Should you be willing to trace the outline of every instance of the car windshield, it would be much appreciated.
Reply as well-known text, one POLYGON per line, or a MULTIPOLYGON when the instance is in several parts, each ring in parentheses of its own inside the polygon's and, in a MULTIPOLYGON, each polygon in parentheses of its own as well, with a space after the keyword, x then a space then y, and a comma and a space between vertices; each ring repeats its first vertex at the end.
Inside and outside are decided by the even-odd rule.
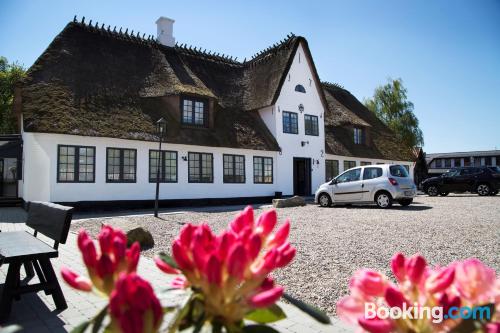
POLYGON ((407 169, 400 165, 393 165, 389 167, 391 175, 397 177, 408 177, 408 174, 407 169))
POLYGON ((490 169, 490 170, 496 173, 500 173, 500 167, 498 166, 493 166, 488 168, 490 169))

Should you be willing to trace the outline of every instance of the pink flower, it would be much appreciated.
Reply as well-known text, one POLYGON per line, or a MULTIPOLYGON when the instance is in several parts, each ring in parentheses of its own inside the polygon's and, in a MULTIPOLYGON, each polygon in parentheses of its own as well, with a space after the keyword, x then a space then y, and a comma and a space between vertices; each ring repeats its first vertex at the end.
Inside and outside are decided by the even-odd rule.
POLYGON ((383 296, 387 286, 387 282, 385 276, 380 273, 373 270, 363 269, 358 271, 357 271, 351 279, 349 286, 351 290, 354 289, 358 290, 364 294, 368 296, 383 296))
POLYGON ((265 237, 269 235, 271 233, 275 226, 277 222, 277 215, 275 210, 270 210, 265 212, 259 217, 259 218, 257 222, 257 230, 261 235, 265 237))
POLYGON ((486 326, 486 332, 489 333, 500 333, 500 322, 496 322, 494 323, 488 323, 486 326))
POLYGON ((391 286, 389 286, 385 291, 385 299, 388 305, 391 307, 403 308, 403 304, 408 304, 409 302, 400 290, 395 287, 391 286))
POLYGON ((427 291, 431 293, 435 293, 440 292, 446 289, 453 283, 455 275, 455 267, 447 267, 431 274, 425 281, 425 287, 427 291))
POLYGON ((406 273, 405 264, 406 260, 403 254, 401 253, 397 253, 392 257, 391 262, 391 269, 394 275, 398 281, 399 282, 403 281, 406 277, 406 273))
POLYGON ((364 311, 365 303, 367 300, 350 295, 351 296, 345 296, 340 299, 337 303, 336 307, 336 311, 338 316, 341 320, 350 324, 358 324, 358 319, 364 316, 364 311))
POLYGON ((271 237, 270 244, 270 246, 279 246, 283 244, 285 242, 289 235, 290 229, 290 224, 288 220, 287 220, 277 231, 274 236, 275 237, 271 237))
POLYGON ((464 261, 457 263, 455 267, 455 282, 454 284, 461 296, 470 302, 477 304, 486 301, 493 296, 496 274, 494 270, 485 265, 477 259, 468 259, 464 261))
POLYGON ((392 321, 376 318, 370 319, 360 318, 358 322, 361 327, 367 331, 371 333, 388 333, 392 331, 393 326, 391 322, 392 321))
POLYGON ((79 290, 83 291, 87 291, 87 292, 92 290, 92 284, 90 280, 88 278, 81 276, 67 268, 61 268, 61 274, 66 283, 67 283, 72 287, 79 290))
POLYGON ((120 328, 121 332, 126 333, 152 333, 157 331, 162 321, 163 313, 162 308, 158 299, 155 295, 152 288, 149 283, 134 273, 127 274, 122 273, 116 283, 116 287, 111 294, 110 303, 110 313, 113 323, 120 328))
POLYGON ((420 255, 414 255, 414 256, 410 258, 406 261, 405 268, 406 271, 408 275, 409 280, 414 284, 418 284, 424 273, 426 268, 426 262, 425 258, 420 255))
POLYGON ((267 307, 275 303, 283 295, 284 289, 280 286, 276 286, 276 287, 263 291, 249 298, 249 303, 252 307, 257 308, 262 308, 267 307))
POLYGON ((183 289, 187 288, 189 285, 188 281, 187 280, 184 276, 177 276, 172 280, 171 285, 172 288, 183 289))

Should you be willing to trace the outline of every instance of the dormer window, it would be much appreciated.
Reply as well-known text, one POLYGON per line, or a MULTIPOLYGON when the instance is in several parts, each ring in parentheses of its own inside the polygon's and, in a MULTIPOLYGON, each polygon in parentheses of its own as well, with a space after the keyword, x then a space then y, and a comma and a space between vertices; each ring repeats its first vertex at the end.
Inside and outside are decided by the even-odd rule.
POLYGON ((295 86, 295 91, 298 92, 302 93, 306 93, 306 91, 303 85, 299 84, 295 86))
POLYGON ((354 143, 357 144, 365 144, 365 130, 361 128, 354 128, 354 143))
POLYGON ((182 124, 192 125, 199 126, 206 126, 208 118, 207 114, 208 112, 208 103, 204 100, 188 97, 182 97, 181 100, 181 108, 182 114, 181 120, 182 124))

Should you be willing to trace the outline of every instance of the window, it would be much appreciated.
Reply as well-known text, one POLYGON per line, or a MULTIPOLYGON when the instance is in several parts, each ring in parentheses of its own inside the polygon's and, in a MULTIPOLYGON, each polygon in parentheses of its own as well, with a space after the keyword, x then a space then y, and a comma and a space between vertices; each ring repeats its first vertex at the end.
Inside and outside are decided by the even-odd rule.
POLYGON ((317 116, 309 115, 305 114, 307 115, 304 115, 305 127, 305 134, 307 135, 311 135, 318 136, 319 134, 318 118, 317 116))
POLYGON ((198 153, 188 152, 188 182, 193 183, 213 183, 213 155, 210 153, 198 153))
POLYGON ((485 157, 485 166, 492 166, 492 158, 490 157, 485 157))
POLYGON ((187 98, 182 98, 181 101, 182 119, 182 123, 185 124, 200 126, 206 126, 207 122, 207 109, 206 105, 207 105, 206 101, 197 99, 187 98))
POLYGON ((245 157, 241 155, 223 155, 223 183, 245 183, 245 157))
POLYGON ((450 168, 451 166, 451 159, 446 159, 444 160, 445 166, 446 168, 450 168))
POLYGON ((303 85, 298 84, 298 85, 295 86, 295 91, 298 92, 302 93, 306 93, 306 91, 303 85))
POLYGON ((436 159, 435 162, 435 167, 438 168, 442 168, 442 160, 440 159, 436 159))
POLYGON ((341 183, 348 182, 356 181, 360 180, 361 173, 361 169, 359 168, 357 169, 350 170, 346 172, 345 172, 336 178, 337 183, 341 183))
POLYGON ((376 178, 381 177, 383 172, 382 169, 383 168, 375 167, 368 167, 364 169, 363 174, 363 180, 367 180, 376 178))
POLYGON ((404 167, 400 165, 392 165, 389 167, 390 173, 391 175, 397 177, 408 177, 408 173, 404 167))
POLYGON ((339 174, 339 161, 337 160, 326 160, 325 163, 325 177, 326 181, 329 181, 339 174))
POLYGON ((459 158, 455 158, 454 161, 454 166, 456 167, 460 167, 461 165, 461 159, 459 158))
POLYGON ((464 160, 464 166, 470 166, 470 157, 465 157, 464 160))
POLYGON ((360 128, 354 128, 354 143, 357 144, 364 144, 365 139, 364 136, 364 130, 360 128))
POLYGON ((271 157, 254 157, 254 183, 263 183, 268 184, 273 183, 273 161, 271 157))
POLYGON ((149 150, 149 182, 156 182, 159 169, 159 181, 166 183, 173 183, 177 182, 177 152, 173 151, 161 151, 161 153, 157 150, 149 150))
POLYGON ((283 111, 283 132, 285 133, 298 134, 298 114, 296 113, 291 112, 283 111))
POLYGON ((371 165, 372 163, 371 162, 361 161, 360 164, 362 166, 371 165))
POLYGON ((403 165, 403 166, 406 170, 409 175, 410 170, 410 166, 408 165, 403 165))
POLYGON ((125 182, 136 182, 136 149, 111 148, 107 148, 107 172, 106 182, 124 183, 125 182))
POLYGON ((58 145, 57 182, 95 182, 95 147, 79 146, 58 145))
POLYGON ((347 170, 356 166, 356 162, 354 161, 344 161, 344 171, 347 170))

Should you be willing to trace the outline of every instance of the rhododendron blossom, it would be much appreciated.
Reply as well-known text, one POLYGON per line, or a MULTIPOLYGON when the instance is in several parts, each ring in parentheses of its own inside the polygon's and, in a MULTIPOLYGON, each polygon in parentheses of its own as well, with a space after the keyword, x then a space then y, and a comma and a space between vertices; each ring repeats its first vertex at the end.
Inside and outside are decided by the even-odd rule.
POLYGON ((222 325, 231 325, 240 323, 246 314, 257 308, 264 308, 273 305, 283 294, 283 287, 276 285, 269 275, 273 270, 289 265, 297 250, 289 244, 288 237, 291 228, 288 220, 273 233, 277 223, 277 216, 275 210, 265 211, 255 222, 253 209, 249 206, 230 223, 229 228, 216 236, 207 224, 196 225, 186 224, 172 244, 172 255, 176 267, 157 258, 157 266, 164 272, 170 274, 183 273, 174 279, 172 286, 179 288, 191 287, 193 291, 203 294, 205 312, 207 321, 219 320, 222 325))
POLYGON ((464 261, 453 263, 446 267, 439 267, 429 268, 424 257, 417 255, 407 259, 402 253, 398 253, 392 258, 390 266, 397 283, 393 283, 390 279, 379 272, 363 269, 356 272, 349 283, 350 295, 344 297, 337 302, 337 313, 340 319, 348 323, 358 326, 362 332, 381 333, 397 332, 412 333, 443 332, 466 332, 471 330, 459 315, 460 307, 472 310, 481 307, 487 309, 496 307, 497 311, 484 311, 492 315, 488 318, 478 318, 474 326, 475 332, 497 332, 499 326, 500 318, 498 310, 500 306, 500 280, 496 275, 495 271, 476 259, 468 259, 464 261), (440 318, 419 315, 419 311, 426 309, 442 309, 440 318), (380 316, 381 313, 388 312, 395 309, 394 313, 402 314, 399 318, 394 318, 389 315, 380 316), (413 318, 403 317, 405 310, 412 308, 408 312, 413 318), (367 309, 377 315, 367 317, 367 309))

